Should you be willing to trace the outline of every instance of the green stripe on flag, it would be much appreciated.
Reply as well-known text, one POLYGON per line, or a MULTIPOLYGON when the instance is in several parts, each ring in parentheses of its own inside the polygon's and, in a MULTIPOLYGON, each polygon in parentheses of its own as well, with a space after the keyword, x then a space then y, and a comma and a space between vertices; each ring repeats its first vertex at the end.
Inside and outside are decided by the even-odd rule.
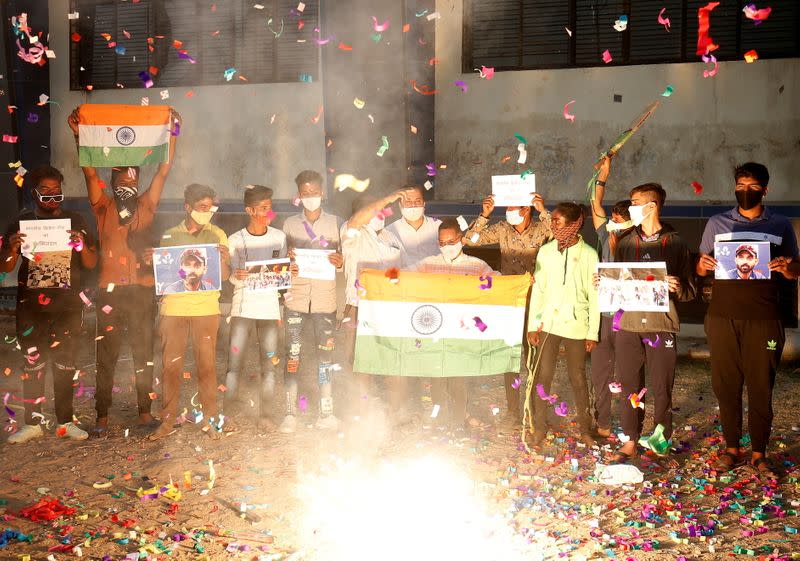
POLYGON ((151 147, 110 147, 106 148, 82 146, 79 147, 79 167, 99 167, 134 166, 164 163, 168 161, 169 151, 169 143, 151 147), (108 151, 107 156, 104 150, 108 151))
POLYGON ((364 335, 359 335, 356 340, 354 372, 370 374, 431 377, 474 376, 486 376, 519 371, 522 348, 521 344, 510 346, 501 340, 429 339, 418 339, 364 335))

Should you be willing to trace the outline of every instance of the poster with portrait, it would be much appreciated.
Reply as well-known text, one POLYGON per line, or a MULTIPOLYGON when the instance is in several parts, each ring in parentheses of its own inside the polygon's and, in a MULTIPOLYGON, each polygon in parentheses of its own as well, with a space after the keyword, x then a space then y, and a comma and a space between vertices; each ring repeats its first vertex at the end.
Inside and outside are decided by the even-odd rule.
POLYGON ((291 288, 291 283, 290 260, 287 258, 257 261, 249 261, 245 263, 245 267, 247 274, 244 287, 246 291, 257 292, 273 292, 291 288))
POLYGON ((766 280, 772 278, 768 265, 771 259, 770 242, 732 241, 719 241, 714 243, 714 256, 718 263, 715 273, 715 279, 722 280, 766 280))
POLYGON ((598 263, 599 284, 598 295, 600 312, 616 312, 621 309, 625 311, 654 312, 669 312, 669 289, 667 279, 666 262, 643 263, 639 262, 621 263, 598 263))
POLYGON ((20 220, 20 232, 25 235, 20 250, 21 254, 29 260, 26 284, 28 288, 40 289, 51 288, 69 288, 71 283, 71 270, 72 248, 69 244, 70 240, 71 219, 49 219, 45 220, 20 220))
POLYGON ((164 295, 205 291, 217 291, 221 289, 221 271, 220 254, 217 245, 205 244, 154 248, 153 256, 156 295, 164 295))

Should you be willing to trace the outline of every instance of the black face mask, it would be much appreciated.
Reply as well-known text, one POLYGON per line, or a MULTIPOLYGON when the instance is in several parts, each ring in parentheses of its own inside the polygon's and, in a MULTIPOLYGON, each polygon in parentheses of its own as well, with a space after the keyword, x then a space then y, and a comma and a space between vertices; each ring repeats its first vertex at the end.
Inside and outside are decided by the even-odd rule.
POLYGON ((763 190, 753 190, 749 189, 747 190, 740 190, 735 192, 736 199, 740 208, 746 211, 758 206, 762 201, 764 194, 763 190))
POLYGON ((117 185, 119 186, 112 186, 120 223, 123 226, 129 224, 134 220, 138 202, 137 196, 138 194, 138 185, 126 186, 117 185))

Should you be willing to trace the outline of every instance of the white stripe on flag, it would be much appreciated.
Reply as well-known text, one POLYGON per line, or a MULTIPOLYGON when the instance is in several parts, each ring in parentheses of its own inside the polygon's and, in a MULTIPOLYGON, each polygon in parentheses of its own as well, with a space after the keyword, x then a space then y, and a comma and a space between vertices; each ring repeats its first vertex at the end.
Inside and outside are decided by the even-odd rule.
POLYGON ((151 147, 161 145, 169 141, 169 130, 168 125, 159 125, 114 126, 94 125, 79 125, 80 145, 88 147, 118 147, 122 148, 129 147, 151 147), (120 129, 128 129, 121 132, 120 129))
POLYGON ((375 301, 362 299, 359 304, 358 317, 358 335, 428 339, 502 340, 511 346, 521 344, 525 309, 521 307, 494 305, 478 305, 472 304, 375 301), (476 325, 475 317, 479 318, 488 327, 482 333, 476 325))

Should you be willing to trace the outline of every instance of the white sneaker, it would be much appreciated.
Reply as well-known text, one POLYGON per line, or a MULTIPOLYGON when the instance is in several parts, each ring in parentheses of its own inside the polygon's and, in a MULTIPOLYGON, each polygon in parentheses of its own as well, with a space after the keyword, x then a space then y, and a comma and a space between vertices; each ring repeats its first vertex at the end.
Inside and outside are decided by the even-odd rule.
POLYGON ((338 430, 340 422, 338 418, 333 415, 329 415, 325 417, 319 417, 315 425, 316 429, 327 430, 338 430))
POLYGON ((279 432, 286 434, 290 434, 295 432, 297 427, 297 420, 295 415, 286 415, 278 428, 279 432))
POLYGON ((56 434, 60 435, 61 437, 76 441, 85 440, 89 437, 88 433, 70 421, 69 423, 58 425, 56 434))
POLYGON ((16 432, 7 439, 8 444, 19 444, 24 443, 33 439, 40 438, 44 436, 41 426, 37 424, 38 425, 24 425, 16 432))

